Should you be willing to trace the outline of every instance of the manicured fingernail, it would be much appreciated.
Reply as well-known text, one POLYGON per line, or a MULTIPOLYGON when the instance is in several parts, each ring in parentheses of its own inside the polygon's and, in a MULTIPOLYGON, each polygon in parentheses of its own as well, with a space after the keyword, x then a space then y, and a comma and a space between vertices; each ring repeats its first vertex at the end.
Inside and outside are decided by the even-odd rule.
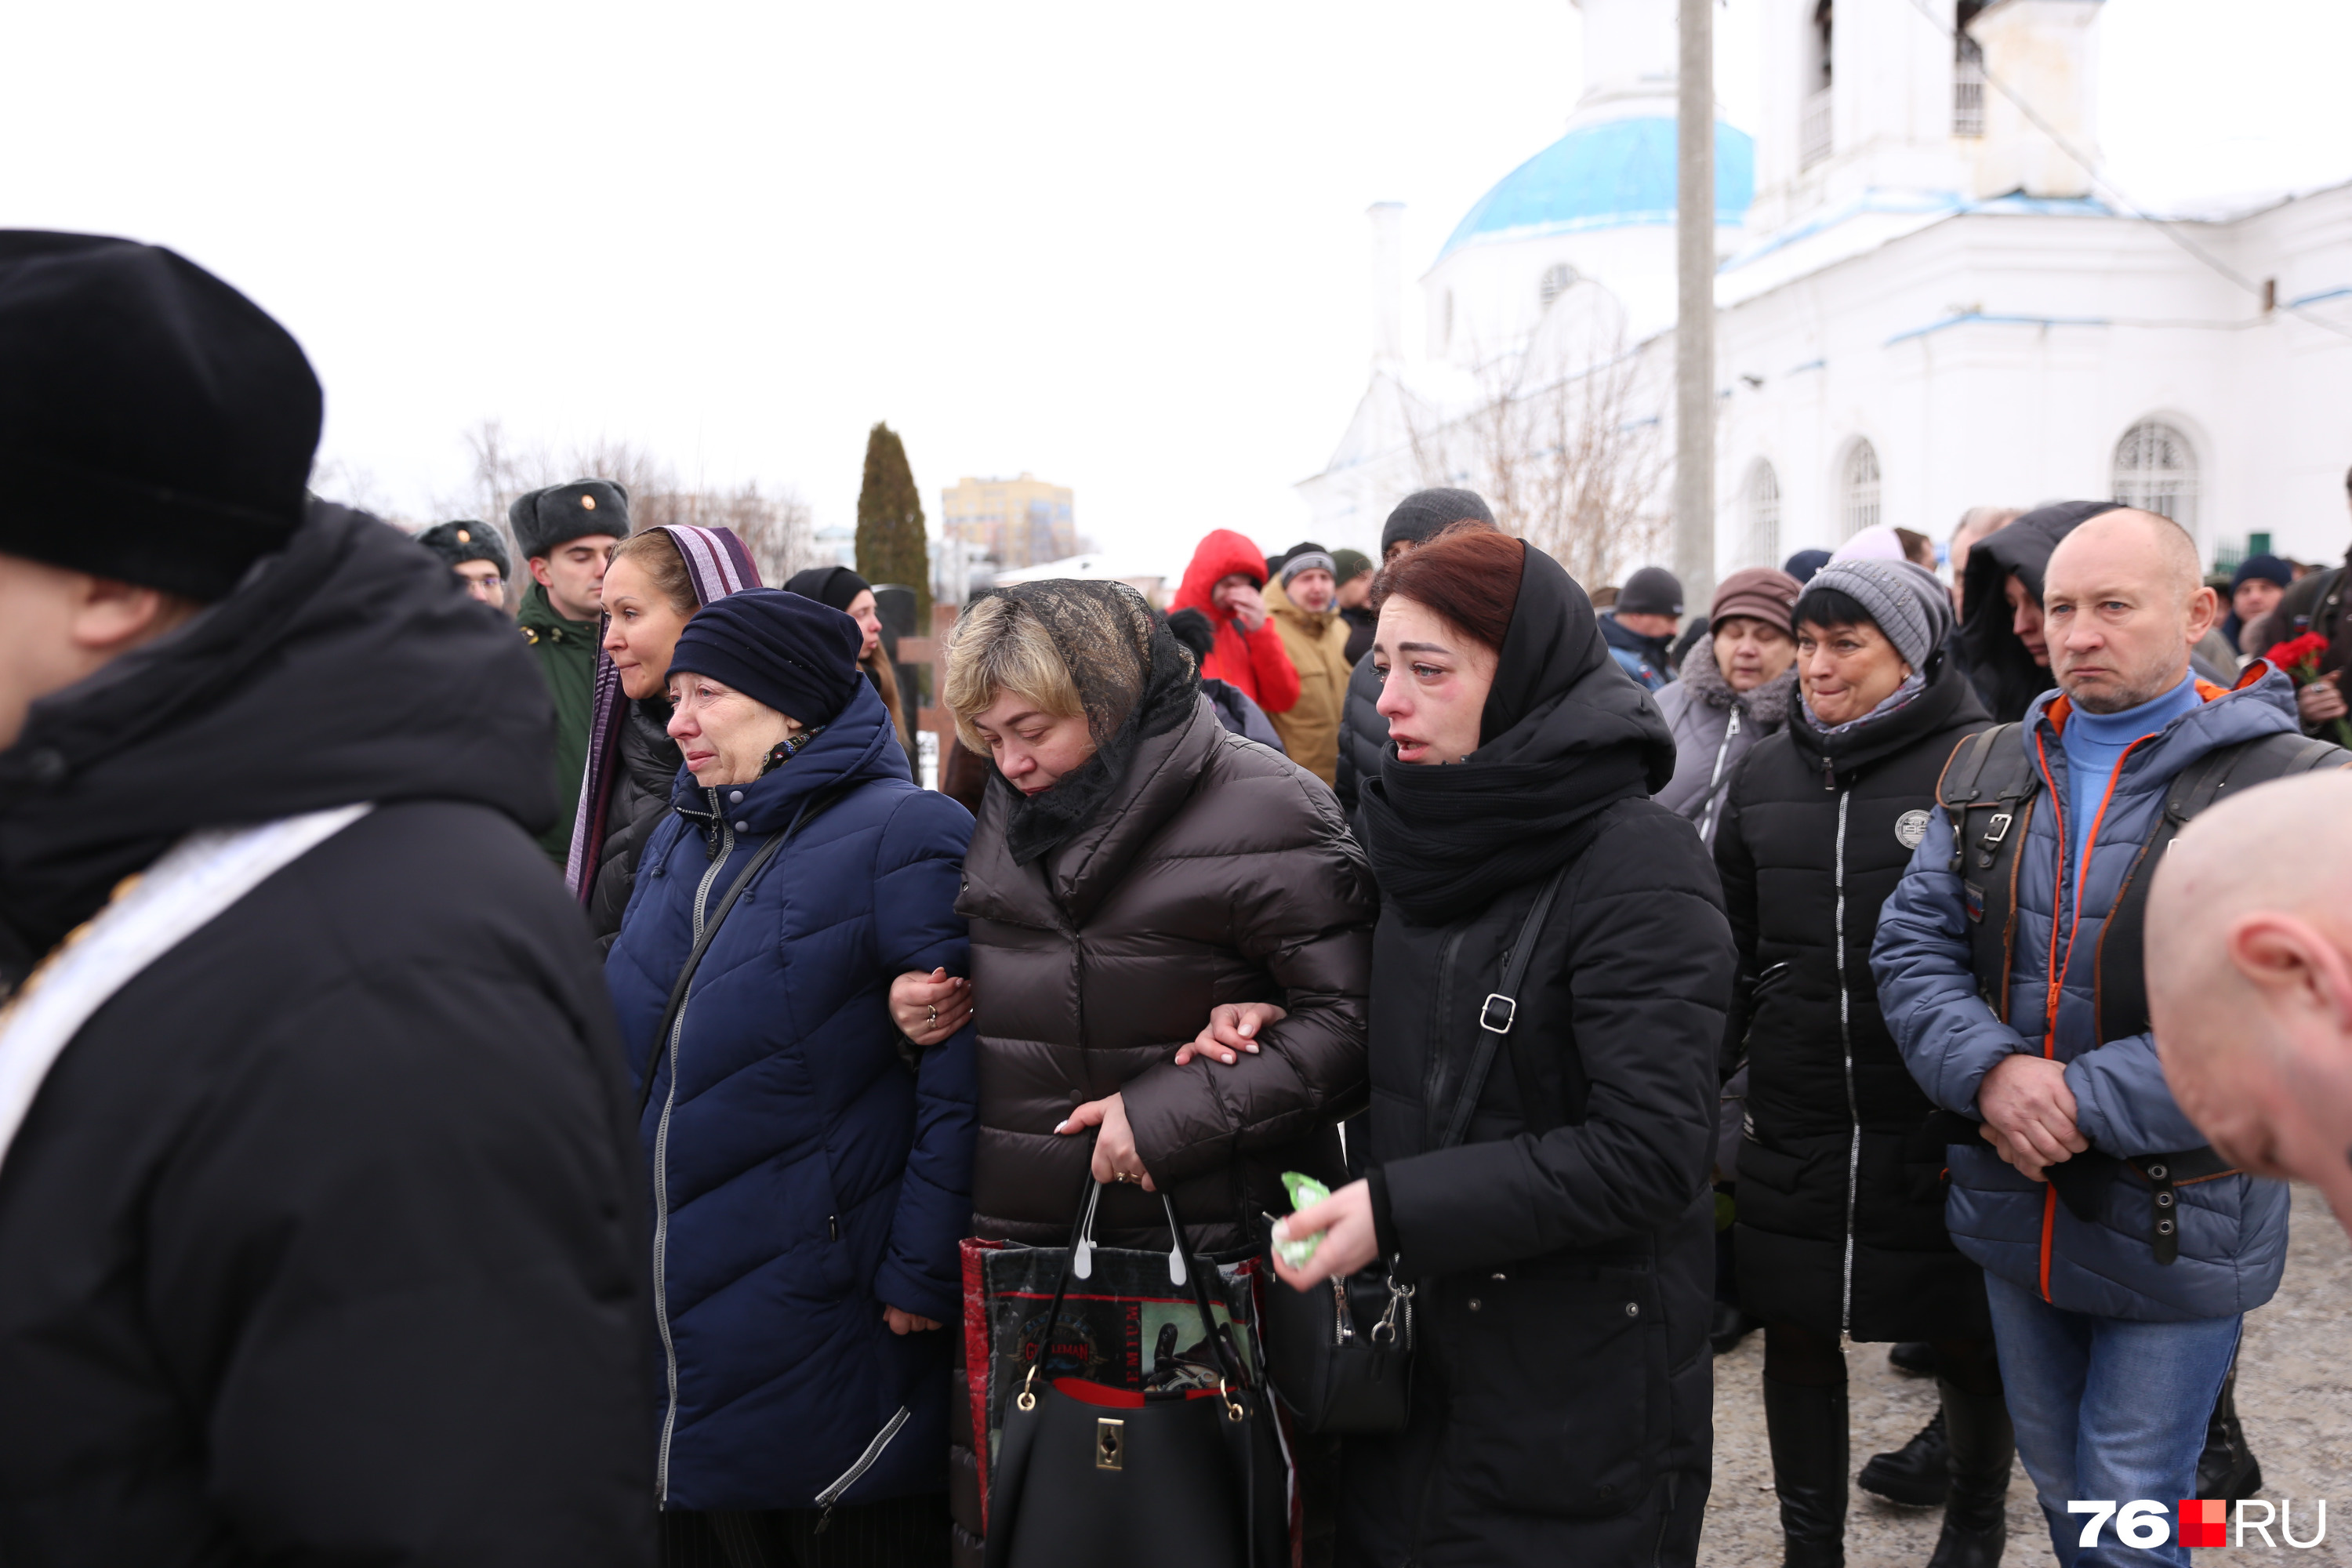
POLYGON ((1231 1052, 1223 1053, 1221 1059, 1227 1065, 1232 1065, 1237 1060, 1236 1057, 1231 1052))
POLYGON ((1258 1054, 1260 1047, 1255 1043, 1251 1043, 1245 1047, 1250 1054, 1258 1054))

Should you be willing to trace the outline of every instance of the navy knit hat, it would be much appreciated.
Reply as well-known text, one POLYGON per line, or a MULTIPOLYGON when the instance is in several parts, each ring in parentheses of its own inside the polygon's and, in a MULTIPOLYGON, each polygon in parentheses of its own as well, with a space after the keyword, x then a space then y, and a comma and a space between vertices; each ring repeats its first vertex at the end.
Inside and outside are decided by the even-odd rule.
POLYGON ((1622 587, 1613 608, 1619 614, 1661 615, 1679 617, 1685 609, 1683 585, 1672 573, 1658 566, 1645 566, 1634 572, 1622 587))
POLYGON ((690 618, 679 635, 669 666, 670 673, 703 673, 810 728, 830 722, 848 702, 860 678, 856 662, 863 643, 863 632, 851 617, 797 594, 761 587, 734 593, 706 605, 690 618))
POLYGON ((1472 490, 1452 488, 1433 488, 1415 491, 1398 503, 1383 524, 1381 544, 1384 559, 1391 545, 1402 539, 1418 545, 1426 542, 1453 522, 1474 520, 1494 526, 1496 521, 1486 501, 1472 490))
POLYGON ((2294 580, 2293 566, 2282 558, 2271 553, 2258 553, 2247 557, 2235 571, 2231 584, 2231 593, 2249 580, 2257 579, 2265 580, 2282 587, 2289 586, 2294 580))
POLYGON ((1801 584, 1807 584, 1832 558, 1832 552, 1816 548, 1798 551, 1791 554, 1783 564, 1782 570, 1794 578, 1801 584))

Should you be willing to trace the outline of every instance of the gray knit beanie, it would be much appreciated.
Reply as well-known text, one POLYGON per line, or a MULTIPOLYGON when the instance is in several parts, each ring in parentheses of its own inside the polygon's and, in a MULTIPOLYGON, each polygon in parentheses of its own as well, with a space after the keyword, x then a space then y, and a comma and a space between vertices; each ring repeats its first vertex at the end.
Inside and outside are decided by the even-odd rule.
POLYGON ((1808 609, 1823 589, 1836 592, 1860 605, 1914 671, 1924 671, 1930 658, 1941 647, 1953 629, 1955 619, 1949 592, 1930 572, 1907 562, 1875 560, 1834 560, 1813 574, 1795 605, 1795 621, 1822 623, 1821 616, 1808 609))

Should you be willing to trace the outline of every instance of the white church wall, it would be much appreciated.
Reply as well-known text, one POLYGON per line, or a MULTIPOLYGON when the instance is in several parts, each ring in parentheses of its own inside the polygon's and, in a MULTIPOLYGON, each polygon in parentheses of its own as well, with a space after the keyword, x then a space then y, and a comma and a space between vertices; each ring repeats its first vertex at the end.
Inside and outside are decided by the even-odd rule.
MULTIPOLYGON (((1733 550, 1744 537, 1744 486, 1758 458, 1772 461, 1780 490, 1780 548, 1833 547, 1843 534, 1838 491, 1841 457, 1854 437, 1867 437, 1880 457, 1881 520, 1944 537, 1968 506, 2113 494, 2117 444, 2137 423, 2158 418, 2186 436, 2198 465, 2192 525, 2206 553, 2261 531, 2303 558, 2331 558, 2344 548, 2343 468, 2351 459, 2352 342, 2279 313, 2262 318, 2245 294, 2145 225, 2123 219, 1979 216, 1954 218, 1878 251, 1783 285, 1725 311, 1720 340, 1724 410, 1718 538, 1733 550)), ((2352 289, 2352 189, 2267 215, 2260 233, 2235 237, 2215 225, 2200 237, 2251 266, 2277 266, 2284 289, 2345 270, 2352 289)))

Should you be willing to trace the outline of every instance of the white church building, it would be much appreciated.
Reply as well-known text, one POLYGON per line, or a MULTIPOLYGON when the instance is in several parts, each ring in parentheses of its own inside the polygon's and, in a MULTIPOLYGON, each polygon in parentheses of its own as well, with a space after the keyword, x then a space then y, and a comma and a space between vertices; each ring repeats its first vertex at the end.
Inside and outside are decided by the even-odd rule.
MULTIPOLYGON (((1969 507, 2110 495, 2166 511, 2226 561, 2255 542, 2311 561, 2341 558, 2348 533, 2344 476, 2352 463, 2352 185, 2244 201, 2160 223, 2121 209, 2095 185, 2099 0, 1763 0, 1761 121, 1751 137, 1717 122, 1717 567, 1718 574, 1890 522, 1945 539, 1969 507)), ((1584 88, 1563 137, 1502 178, 1464 217, 1420 282, 1428 332, 1418 354, 1402 342, 1396 207, 1374 207, 1375 337, 1371 383, 1325 470, 1300 483, 1316 540, 1372 551, 1393 500, 1427 482, 1516 491, 1521 514, 1551 513, 1549 546, 1599 517, 1616 542, 1582 551, 1587 574, 1613 576, 1646 559, 1664 560, 1673 443, 1675 0, 1581 0, 1584 88), (1595 450, 1640 497, 1631 522, 1580 491, 1572 470, 1595 450), (1508 415, 1515 403, 1606 382, 1581 414, 1508 415)))

